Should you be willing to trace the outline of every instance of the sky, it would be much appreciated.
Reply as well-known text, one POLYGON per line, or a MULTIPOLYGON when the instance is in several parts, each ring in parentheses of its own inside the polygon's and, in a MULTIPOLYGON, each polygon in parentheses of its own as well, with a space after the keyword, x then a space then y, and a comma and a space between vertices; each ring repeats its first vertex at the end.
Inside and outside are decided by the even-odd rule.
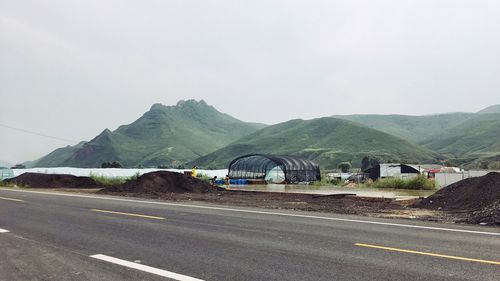
POLYGON ((202 99, 219 110, 244 121, 273 124, 296 118, 308 119, 339 114, 397 114, 420 115, 447 112, 475 112, 500 101, 500 0, 363 0, 327 1, 304 0, 201 1, 179 0, 87 0, 83 1, 61 0, 0 0, 0 160, 16 163, 39 158, 56 148, 91 139, 106 128, 113 130, 138 118, 155 103, 173 105, 182 99, 202 99), (39 133, 30 134, 12 128, 39 133))

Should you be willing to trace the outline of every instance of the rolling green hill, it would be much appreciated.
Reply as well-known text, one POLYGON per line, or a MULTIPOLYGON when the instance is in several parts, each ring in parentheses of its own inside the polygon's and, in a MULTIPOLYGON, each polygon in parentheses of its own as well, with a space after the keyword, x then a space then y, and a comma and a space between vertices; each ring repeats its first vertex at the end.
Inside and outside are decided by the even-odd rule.
POLYGON ((478 112, 478 114, 495 114, 500 113, 500 105, 492 105, 478 112))
POLYGON ((31 166, 42 167, 68 166, 73 167, 100 167, 103 162, 118 161, 126 167, 155 167, 161 165, 174 167, 193 160, 216 150, 244 136, 252 133, 265 126, 261 124, 246 123, 218 111, 213 107, 208 105, 203 101, 188 100, 179 102, 176 106, 167 106, 156 104, 138 120, 128 125, 120 126, 116 131, 105 130, 89 142, 83 142, 75 146, 60 148, 34 162, 31 166))
POLYGON ((489 114, 489 113, 480 112, 464 122, 449 129, 445 130, 426 141, 422 143, 426 147, 442 154, 447 158, 454 159, 459 164, 469 167, 473 167, 488 168, 488 165, 499 160, 497 156, 500 155, 500 113, 489 114))
POLYGON ((443 114, 421 116, 397 115, 356 115, 334 116, 334 117, 357 122, 371 128, 385 132, 394 136, 408 140, 412 142, 419 143, 433 137, 443 131, 453 127, 471 118, 475 114, 471 113, 449 113, 443 114))
POLYGON ((336 168, 340 162, 349 161, 356 167, 360 167, 361 159, 365 156, 374 156, 387 161, 391 160, 417 163, 434 162, 439 156, 427 149, 383 132, 375 130, 353 122, 336 118, 327 117, 311 120, 293 120, 264 128, 206 156, 201 157, 190 163, 201 167, 224 168, 235 158, 242 155, 254 153, 265 153, 277 155, 297 155, 313 160, 323 168, 336 168))

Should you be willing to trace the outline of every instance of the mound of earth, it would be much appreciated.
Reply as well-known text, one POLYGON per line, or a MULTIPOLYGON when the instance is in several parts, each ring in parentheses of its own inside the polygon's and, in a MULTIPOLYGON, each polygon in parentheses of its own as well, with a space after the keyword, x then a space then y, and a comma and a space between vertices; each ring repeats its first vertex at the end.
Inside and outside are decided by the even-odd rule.
POLYGON ((478 224, 495 225, 500 226, 500 201, 497 201, 497 202, 489 206, 484 208, 481 210, 472 212, 469 216, 469 217, 463 220, 463 221, 467 223, 478 224))
POLYGON ((484 176, 466 179, 445 187, 437 192, 414 205, 414 207, 430 209, 439 209, 447 211, 475 211, 487 208, 499 201, 500 201, 500 173, 492 172, 484 176))
POLYGON ((64 174, 53 174, 31 173, 24 173, 16 177, 4 180, 3 182, 10 184, 14 184, 19 186, 35 188, 98 188, 103 187, 94 180, 88 177, 80 177, 72 175, 64 174))
POLYGON ((480 223, 490 225, 500 225, 500 173, 493 172, 481 177, 466 179, 445 187, 434 194, 413 205, 413 207, 428 209, 441 210, 460 214, 464 218, 457 221, 462 222, 478 224, 480 223))
POLYGON ((199 179, 179 173, 166 171, 158 171, 144 174, 135 179, 120 185, 112 186, 106 188, 101 191, 103 193, 113 192, 141 194, 151 194, 174 193, 206 193, 215 190, 215 187, 208 183, 199 179))

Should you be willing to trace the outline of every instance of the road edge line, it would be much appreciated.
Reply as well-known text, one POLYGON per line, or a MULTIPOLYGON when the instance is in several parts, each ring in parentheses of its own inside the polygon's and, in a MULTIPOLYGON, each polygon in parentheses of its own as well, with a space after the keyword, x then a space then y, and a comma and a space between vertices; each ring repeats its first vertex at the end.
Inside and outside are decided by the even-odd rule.
POLYGON ((327 220, 348 222, 368 224, 389 226, 410 228, 452 232, 461 233, 476 234, 496 236, 500 236, 500 232, 489 232, 472 230, 448 228, 428 226, 415 225, 394 223, 353 219, 348 219, 333 217, 329 217, 309 215, 296 214, 273 212, 252 210, 228 208, 224 207, 217 207, 185 204, 165 202, 150 201, 131 199, 104 197, 84 195, 51 192, 16 190, 12 190, 0 188, 0 190, 19 192, 34 193, 50 195, 84 198, 104 200, 128 202, 140 203, 158 205, 162 205, 182 207, 203 209, 207 209, 227 211, 258 214, 273 215, 293 217, 307 218, 327 220))

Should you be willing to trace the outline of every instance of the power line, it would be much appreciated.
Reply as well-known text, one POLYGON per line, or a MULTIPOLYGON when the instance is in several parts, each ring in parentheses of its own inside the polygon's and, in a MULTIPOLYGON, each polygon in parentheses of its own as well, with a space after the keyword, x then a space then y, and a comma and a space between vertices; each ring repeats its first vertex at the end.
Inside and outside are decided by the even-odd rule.
POLYGON ((0 124, 0 127, 2 127, 17 131, 23 132, 25 133, 39 136, 53 139, 65 142, 73 143, 77 143, 78 141, 52 136, 48 135, 23 129, 14 127, 8 125, 2 124, 0 124))

